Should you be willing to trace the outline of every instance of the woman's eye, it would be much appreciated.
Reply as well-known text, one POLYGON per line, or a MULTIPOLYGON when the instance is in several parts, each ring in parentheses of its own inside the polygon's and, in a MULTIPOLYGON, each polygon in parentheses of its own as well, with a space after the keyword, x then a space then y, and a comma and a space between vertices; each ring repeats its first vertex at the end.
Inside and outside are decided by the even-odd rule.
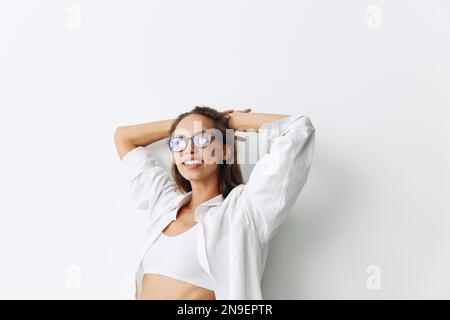
POLYGON ((208 137, 209 136, 203 135, 202 135, 198 137, 198 143, 202 145, 203 145, 207 144, 209 140, 208 137))

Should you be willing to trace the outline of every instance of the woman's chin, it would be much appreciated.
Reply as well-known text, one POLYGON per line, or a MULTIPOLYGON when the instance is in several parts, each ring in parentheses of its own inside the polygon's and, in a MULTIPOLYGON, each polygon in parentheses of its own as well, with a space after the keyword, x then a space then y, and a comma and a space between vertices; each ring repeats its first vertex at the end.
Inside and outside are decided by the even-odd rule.
POLYGON ((202 180, 202 176, 201 172, 183 172, 182 175, 185 179, 191 181, 195 181, 202 180))

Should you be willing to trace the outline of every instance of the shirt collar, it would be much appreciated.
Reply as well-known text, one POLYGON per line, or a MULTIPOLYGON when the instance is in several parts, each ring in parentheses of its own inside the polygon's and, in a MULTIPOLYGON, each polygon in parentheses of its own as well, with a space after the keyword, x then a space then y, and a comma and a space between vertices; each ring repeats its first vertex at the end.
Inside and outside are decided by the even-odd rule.
MULTIPOLYGON (((222 203, 224 199, 222 194, 220 194, 200 204, 199 207, 202 206, 214 206, 218 205, 222 203)), ((191 200, 192 196, 192 191, 190 191, 186 193, 181 195, 180 196, 177 202, 177 213, 180 208, 191 200)))

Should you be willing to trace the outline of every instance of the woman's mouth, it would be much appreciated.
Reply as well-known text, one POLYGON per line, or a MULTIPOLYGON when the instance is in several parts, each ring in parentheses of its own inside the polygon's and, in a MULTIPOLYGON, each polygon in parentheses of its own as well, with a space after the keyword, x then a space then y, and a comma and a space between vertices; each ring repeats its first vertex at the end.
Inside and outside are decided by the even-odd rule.
POLYGON ((204 161, 200 160, 192 159, 194 160, 189 160, 182 163, 183 165, 184 166, 189 169, 194 169, 199 167, 204 163, 202 162, 204 161))

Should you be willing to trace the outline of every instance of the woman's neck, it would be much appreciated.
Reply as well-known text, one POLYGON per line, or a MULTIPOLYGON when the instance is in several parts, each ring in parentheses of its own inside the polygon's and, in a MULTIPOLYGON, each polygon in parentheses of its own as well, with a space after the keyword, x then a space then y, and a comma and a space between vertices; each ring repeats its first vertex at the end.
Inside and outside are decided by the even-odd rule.
POLYGON ((219 195, 220 193, 217 184, 213 187, 211 187, 211 182, 206 185, 202 183, 195 182, 191 182, 192 191, 192 195, 189 205, 188 203, 188 208, 194 210, 201 204, 219 195))

